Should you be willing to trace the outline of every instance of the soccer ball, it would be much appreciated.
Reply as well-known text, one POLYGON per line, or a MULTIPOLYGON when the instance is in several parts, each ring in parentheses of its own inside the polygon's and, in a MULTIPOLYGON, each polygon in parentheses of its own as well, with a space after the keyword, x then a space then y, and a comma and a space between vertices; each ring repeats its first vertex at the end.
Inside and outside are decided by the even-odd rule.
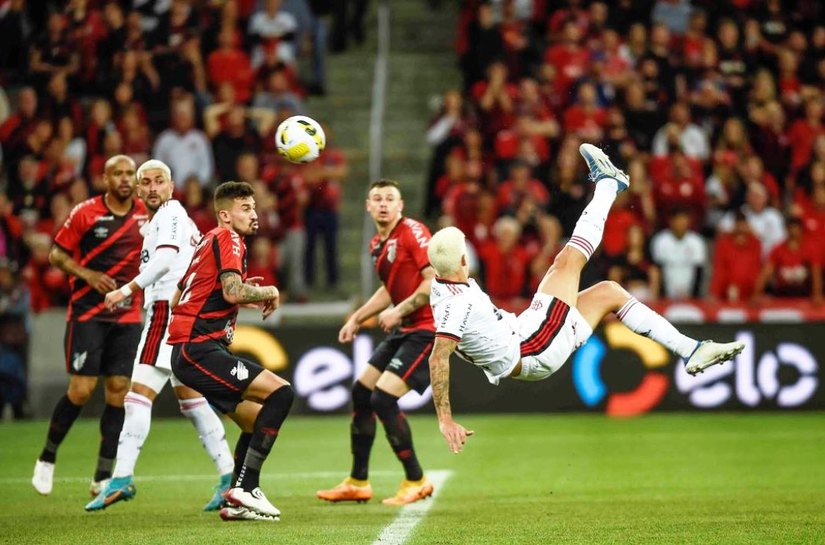
POLYGON ((305 163, 315 160, 324 149, 326 143, 324 131, 316 121, 306 116, 292 116, 283 121, 278 127, 275 136, 278 151, 284 158, 293 163, 305 163))

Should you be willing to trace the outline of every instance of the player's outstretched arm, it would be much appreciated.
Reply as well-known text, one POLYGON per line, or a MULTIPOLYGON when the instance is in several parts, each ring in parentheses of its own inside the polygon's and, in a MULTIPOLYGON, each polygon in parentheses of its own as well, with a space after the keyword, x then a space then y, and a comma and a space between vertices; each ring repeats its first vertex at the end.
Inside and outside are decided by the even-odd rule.
POLYGON ((421 271, 422 281, 416 289, 410 296, 400 303, 392 308, 384 310, 379 316, 379 326, 387 333, 400 325, 404 317, 410 314, 419 308, 429 303, 432 279, 435 277, 435 271, 430 265, 421 271))
POLYGON ((391 297, 386 287, 382 284, 370 298, 351 315, 339 332, 339 342, 344 343, 352 342, 353 338, 360 328, 360 324, 380 312, 391 304, 391 297))
POLYGON ((465 428, 453 420, 449 396, 449 363, 450 355, 456 350, 457 342, 446 338, 437 336, 429 360, 433 399, 438 418, 440 431, 447 441, 450 449, 453 453, 460 453, 467 438, 475 433, 465 428))
POLYGON ((66 273, 81 279, 98 292, 104 294, 116 288, 117 284, 112 278, 103 272, 94 271, 78 264, 70 255, 57 245, 53 245, 49 255, 49 260, 52 265, 57 267, 66 273))
POLYGON ((163 247, 157 249, 144 268, 136 277, 118 289, 113 290, 106 294, 105 302, 105 306, 108 310, 112 310, 116 306, 136 291, 139 291, 161 279, 170 269, 178 253, 177 248, 167 247, 163 247))
POLYGON ((241 304, 262 302, 271 304, 274 302, 276 306, 279 296, 279 290, 274 286, 257 286, 244 283, 240 275, 235 272, 224 272, 220 277, 223 296, 226 301, 231 304, 241 304))

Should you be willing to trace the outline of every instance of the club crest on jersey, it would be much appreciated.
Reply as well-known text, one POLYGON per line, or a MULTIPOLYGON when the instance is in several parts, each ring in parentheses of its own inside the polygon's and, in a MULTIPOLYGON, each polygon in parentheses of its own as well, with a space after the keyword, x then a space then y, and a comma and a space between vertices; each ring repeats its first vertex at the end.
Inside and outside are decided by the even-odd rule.
POLYGON ((105 238, 109 235, 109 231, 107 227, 101 226, 98 227, 94 229, 94 233, 97 238, 105 238))
POLYGON ((390 263, 393 263, 396 257, 397 249, 397 242, 394 238, 393 240, 388 241, 387 246, 388 244, 387 251, 387 258, 390 263))
POLYGON ((87 352, 85 351, 81 353, 77 352, 73 354, 72 366, 75 371, 80 371, 83 367, 87 358, 87 352))
POLYGON ((540 310, 543 306, 543 302, 539 299, 537 298, 532 301, 531 306, 530 308, 535 311, 536 311, 540 310))
POLYGON ((239 381, 243 381, 247 379, 249 375, 249 372, 245 365, 239 360, 238 360, 236 364, 232 369, 230 373, 239 381))

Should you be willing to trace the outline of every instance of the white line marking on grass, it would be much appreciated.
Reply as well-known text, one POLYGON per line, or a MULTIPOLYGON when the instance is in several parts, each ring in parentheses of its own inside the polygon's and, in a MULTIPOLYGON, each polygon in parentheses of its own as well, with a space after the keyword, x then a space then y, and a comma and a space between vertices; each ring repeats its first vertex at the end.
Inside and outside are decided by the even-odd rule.
MULTIPOLYGON (((321 478, 333 478, 342 476, 342 472, 324 471, 317 472, 292 472, 270 473, 264 472, 261 476, 262 480, 290 480, 321 478)), ((214 474, 188 474, 176 475, 172 474, 162 475, 138 475, 134 477, 137 482, 205 481, 212 481, 218 477, 214 474)), ((70 476, 66 477, 55 477, 53 481, 66 483, 79 482, 86 482, 90 480, 89 476, 70 476)), ((30 483, 32 478, 13 477, 11 478, 0 478, 0 485, 30 483)), ((398 475, 398 471, 378 471, 372 470, 369 475, 378 476, 398 475)))
POLYGON ((453 472, 449 470, 429 471, 428 476, 434 485, 434 492, 430 500, 422 500, 402 507, 394 520, 384 528, 372 545, 403 545, 410 535, 417 524, 423 519, 434 504, 435 499, 447 480, 453 472))

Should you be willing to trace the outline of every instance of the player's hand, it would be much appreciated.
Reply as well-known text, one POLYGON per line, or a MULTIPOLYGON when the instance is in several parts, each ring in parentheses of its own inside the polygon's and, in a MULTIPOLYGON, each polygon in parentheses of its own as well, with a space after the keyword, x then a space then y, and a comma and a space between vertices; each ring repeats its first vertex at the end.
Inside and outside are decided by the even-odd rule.
POLYGON ((274 292, 274 296, 267 300, 263 301, 262 312, 262 318, 265 319, 271 315, 279 306, 279 292, 277 288, 273 286, 269 286, 274 292))
POLYGON ((260 285, 260 282, 264 280, 264 278, 260 276, 253 276, 255 277, 250 277, 246 279, 245 283, 256 287, 260 285))
POLYGON ((451 451, 456 454, 460 452, 463 448, 464 444, 469 436, 473 435, 474 431, 465 429, 465 428, 453 420, 447 421, 439 421, 439 428, 442 434, 445 438, 451 451))
POLYGON ((394 307, 385 310, 380 313, 378 319, 378 323, 379 325, 385 333, 389 333, 402 323, 403 318, 398 310, 394 307))
POLYGON ((121 302, 127 298, 118 288, 117 290, 113 290, 107 293, 104 302, 104 306, 108 311, 112 311, 121 302))
POLYGON ((353 341, 354 337, 360 329, 360 325, 356 322, 350 318, 344 325, 339 332, 338 339, 340 343, 348 343, 353 341))
POLYGON ((93 289, 104 295, 117 288, 116 282, 109 276, 103 272, 93 271, 89 271, 86 275, 84 279, 93 289))

